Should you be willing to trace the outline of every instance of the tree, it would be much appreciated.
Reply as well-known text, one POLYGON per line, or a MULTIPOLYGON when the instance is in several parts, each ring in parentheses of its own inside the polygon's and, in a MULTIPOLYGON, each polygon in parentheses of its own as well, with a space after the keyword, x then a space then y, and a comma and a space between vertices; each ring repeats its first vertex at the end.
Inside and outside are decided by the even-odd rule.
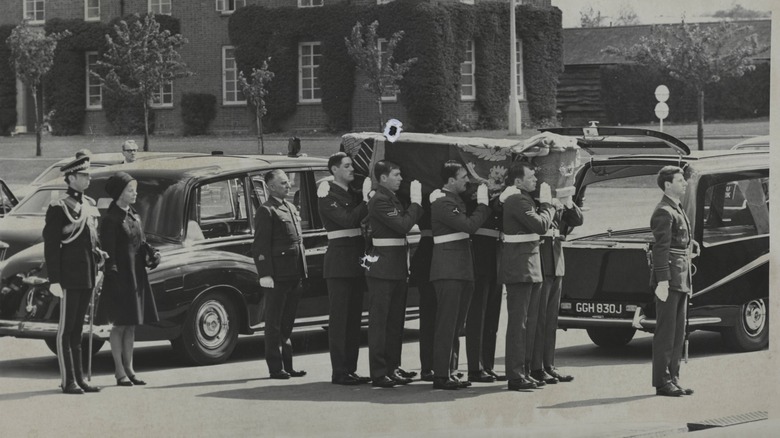
POLYGON ((652 27, 650 35, 641 38, 639 43, 627 48, 608 47, 604 50, 608 53, 621 55, 627 59, 652 68, 657 68, 675 78, 694 87, 697 95, 698 112, 697 133, 699 150, 703 150, 704 94, 706 86, 729 76, 738 77, 756 68, 751 57, 767 49, 758 45, 757 38, 751 27, 725 21, 708 25, 690 24, 684 22, 680 25, 660 25, 652 27))
POLYGON ((580 9, 580 23, 581 27, 585 28, 594 27, 600 27, 605 19, 601 14, 600 10, 595 10, 591 7, 580 9))
POLYGON ((739 4, 735 4, 731 9, 725 10, 717 10, 712 16, 716 18, 727 19, 742 20, 747 19, 768 18, 772 15, 767 11, 758 11, 744 8, 739 4))
POLYGON ((39 102, 43 102, 42 95, 39 97, 39 90, 42 94, 41 80, 51 69, 54 62, 54 54, 58 41, 70 35, 69 31, 47 35, 40 29, 35 29, 28 26, 26 20, 13 29, 6 42, 11 51, 11 65, 20 81, 30 88, 33 96, 36 123, 35 127, 36 135, 36 156, 42 156, 42 148, 41 141, 43 124, 42 120, 42 108, 39 108, 39 102))
POLYGON ((274 73, 268 70, 268 64, 270 57, 262 62, 261 69, 253 68, 251 75, 251 82, 247 80, 242 71, 238 74, 238 83, 243 93, 250 104, 254 106, 255 112, 258 141, 258 147, 261 154, 265 153, 264 149, 263 128, 262 119, 267 113, 265 98, 268 94, 268 90, 267 86, 274 77, 274 73))
POLYGON ((363 27, 360 22, 356 23, 349 38, 345 38, 346 49, 358 68, 367 76, 367 81, 364 85, 365 89, 373 95, 378 109, 378 127, 381 132, 383 128, 382 95, 396 91, 398 83, 417 60, 416 58, 409 59, 400 64, 394 62, 394 51, 404 35, 403 31, 395 32, 387 43, 386 50, 382 51, 379 45, 379 39, 377 35, 378 21, 374 21, 363 32, 363 27))
POLYGON ((190 76, 193 74, 182 61, 178 49, 188 42, 181 34, 172 35, 168 30, 162 30, 152 14, 148 14, 141 18, 136 13, 130 23, 122 19, 114 28, 114 37, 106 35, 107 49, 97 64, 96 71, 91 72, 107 89, 121 96, 140 97, 143 103, 144 117, 144 151, 149 151, 149 121, 150 105, 163 86, 177 79, 190 76))
POLYGON ((641 24, 636 13, 630 4, 626 3, 622 3, 620 7, 618 13, 618 17, 613 24, 616 26, 625 26, 641 24))

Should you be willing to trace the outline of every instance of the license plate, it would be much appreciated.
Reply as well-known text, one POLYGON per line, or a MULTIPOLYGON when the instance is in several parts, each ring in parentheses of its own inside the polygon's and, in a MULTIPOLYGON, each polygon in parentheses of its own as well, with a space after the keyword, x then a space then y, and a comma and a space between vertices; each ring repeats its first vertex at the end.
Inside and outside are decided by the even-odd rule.
POLYGON ((596 315, 620 315, 623 313, 625 306, 621 303, 607 303, 585 302, 576 302, 574 305, 574 311, 579 314, 596 315))

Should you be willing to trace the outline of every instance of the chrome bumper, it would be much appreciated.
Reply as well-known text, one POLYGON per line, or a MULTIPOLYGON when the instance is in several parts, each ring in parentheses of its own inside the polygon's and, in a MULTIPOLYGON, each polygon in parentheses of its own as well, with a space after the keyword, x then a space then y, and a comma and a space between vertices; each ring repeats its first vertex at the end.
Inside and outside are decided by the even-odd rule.
MULTIPOLYGON (((55 337, 59 327, 58 323, 44 322, 0 320, 0 336, 10 336, 22 338, 35 338, 42 339, 55 337)), ((112 325, 94 325, 92 328, 93 337, 97 339, 108 340, 112 325)), ((89 324, 83 325, 83 335, 89 334, 89 324)))
MULTIPOLYGON (((558 321, 559 328, 582 328, 605 327, 609 327, 632 328, 632 319, 587 318, 563 316, 559 316, 558 321)), ((689 319, 688 323, 689 327, 694 327, 719 324, 722 318, 716 317, 700 317, 689 319)), ((639 321, 643 330, 653 329, 657 326, 657 320, 646 318, 639 321)))

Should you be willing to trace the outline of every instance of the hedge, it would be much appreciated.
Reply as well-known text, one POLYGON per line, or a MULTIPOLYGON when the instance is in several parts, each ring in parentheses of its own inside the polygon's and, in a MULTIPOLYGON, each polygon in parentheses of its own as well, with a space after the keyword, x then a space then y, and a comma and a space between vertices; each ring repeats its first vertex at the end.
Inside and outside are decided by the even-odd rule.
POLYGON ((6 40, 10 35, 15 26, 13 25, 4 25, 0 27, 0 135, 7 136, 14 130, 17 122, 16 105, 16 77, 10 62, 12 56, 10 49, 6 43, 6 40))
POLYGON ((183 129, 184 136, 205 134, 208 133, 209 124, 213 121, 216 115, 216 104, 217 100, 215 95, 203 93, 186 93, 182 96, 180 105, 182 119, 184 124, 183 129))

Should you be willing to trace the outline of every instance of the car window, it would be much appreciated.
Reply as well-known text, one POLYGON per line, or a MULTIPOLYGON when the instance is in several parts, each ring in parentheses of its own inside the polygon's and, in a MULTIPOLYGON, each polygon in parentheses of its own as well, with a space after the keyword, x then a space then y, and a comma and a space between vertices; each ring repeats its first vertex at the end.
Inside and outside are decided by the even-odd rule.
POLYGON ((10 191, 4 182, 0 182, 0 215, 6 214, 15 206, 14 198, 10 191))
POLYGON ((753 178, 741 179, 735 178, 708 187, 705 194, 704 203, 704 227, 703 242, 708 243, 717 243, 733 239, 765 234, 769 234, 768 178, 753 178))
POLYGON ((249 222, 244 178, 235 177, 227 179, 207 182, 196 189, 196 206, 193 210, 196 216, 187 223, 188 238, 197 240, 201 236, 206 239, 217 238, 238 235, 251 234, 249 222))
MULTIPOLYGON (((291 188, 284 200, 296 207, 301 217, 301 228, 304 230, 316 229, 318 221, 314 221, 310 192, 309 182, 306 181, 307 172, 301 171, 285 171, 286 174, 291 184, 291 188)), ((264 180, 264 173, 252 175, 250 179, 252 184, 252 202, 256 208, 268 200, 269 193, 264 180)))
POLYGON ((604 180, 587 185, 582 205, 584 220, 583 225, 574 229, 570 236, 574 237, 602 233, 609 230, 617 231, 622 230, 648 228, 654 209, 663 194, 657 186, 655 174, 604 180), (588 220, 589 211, 599 211, 603 221, 596 221, 588 220))
POLYGON ((47 209, 52 202, 61 198, 65 192, 65 188, 60 189, 51 189, 39 190, 30 195, 20 202, 16 209, 13 211, 12 215, 28 215, 45 216, 47 209))

